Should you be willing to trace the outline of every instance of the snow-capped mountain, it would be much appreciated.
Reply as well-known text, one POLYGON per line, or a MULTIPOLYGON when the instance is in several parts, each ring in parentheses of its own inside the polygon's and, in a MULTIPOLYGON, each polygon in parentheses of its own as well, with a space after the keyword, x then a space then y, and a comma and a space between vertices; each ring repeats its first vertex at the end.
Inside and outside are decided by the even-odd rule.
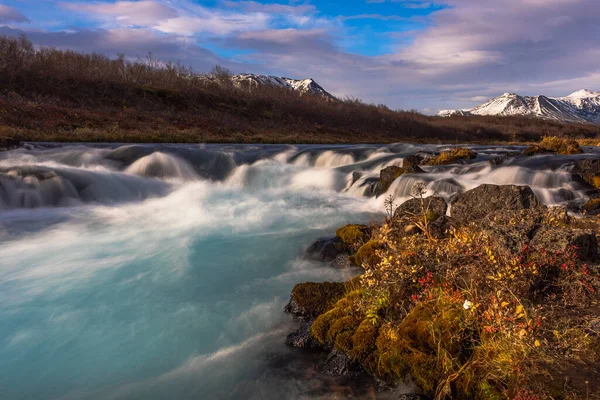
POLYGON ((336 98, 321 86, 317 82, 312 79, 297 80, 284 77, 250 74, 239 74, 237 75, 232 75, 231 80, 235 86, 251 90, 258 87, 265 86, 269 86, 280 87, 299 92, 302 94, 309 93, 314 95, 323 96, 332 99, 336 98))
POLYGON ((472 109, 460 110, 444 110, 439 112, 438 116, 448 117, 454 115, 486 115, 505 116, 518 115, 535 117, 552 120, 600 124, 600 93, 588 90, 581 90, 564 97, 549 97, 541 95, 533 97, 523 96, 516 94, 506 93, 472 109))

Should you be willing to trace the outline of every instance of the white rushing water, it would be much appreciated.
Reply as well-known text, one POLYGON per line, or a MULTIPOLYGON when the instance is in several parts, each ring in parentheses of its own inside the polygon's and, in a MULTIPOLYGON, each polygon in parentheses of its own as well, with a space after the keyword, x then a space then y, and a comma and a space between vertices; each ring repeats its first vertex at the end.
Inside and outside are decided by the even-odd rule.
MULTIPOLYGON (((76 145, 51 148, 32 148, 0 153, 0 398, 5 399, 247 399, 316 398, 327 389, 327 379, 306 379, 310 361, 282 344, 293 323, 282 311, 293 285, 302 281, 348 280, 354 272, 335 270, 302 257, 303 250, 318 237, 330 235, 344 223, 376 221, 383 217, 383 196, 371 196, 381 168, 400 164, 406 155, 439 150, 437 146, 137 146, 89 147, 76 145)), ((585 190, 571 178, 569 163, 577 157, 542 157, 508 159, 501 167, 491 167, 486 160, 502 151, 515 150, 480 147, 480 157, 471 164, 431 168, 424 174, 400 177, 388 190, 400 200, 408 198, 413 182, 424 181, 430 190, 446 197, 484 183, 529 184, 546 204, 563 204, 585 200, 585 190)))

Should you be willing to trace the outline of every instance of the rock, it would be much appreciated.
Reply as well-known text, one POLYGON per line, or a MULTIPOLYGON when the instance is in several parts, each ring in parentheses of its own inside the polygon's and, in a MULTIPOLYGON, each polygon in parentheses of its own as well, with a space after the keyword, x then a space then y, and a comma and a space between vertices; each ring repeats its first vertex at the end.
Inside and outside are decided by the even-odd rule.
POLYGON ((14 138, 8 137, 0 137, 0 151, 4 151, 14 149, 20 147, 21 143, 20 140, 14 138))
POLYGON ((434 166, 447 165, 457 163, 465 163, 469 160, 473 159, 477 157, 477 153, 469 149, 465 148, 456 147, 449 150, 443 151, 436 157, 428 157, 422 161, 421 165, 430 165, 434 166))
POLYGON ((385 193, 396 179, 404 173, 404 169, 400 167, 396 166, 390 166, 380 171, 380 193, 385 193))
POLYGON ((596 215, 600 214, 600 198, 592 198, 586 202, 583 206, 583 209, 587 215, 596 215))
POLYGON ((521 154, 525 156, 531 156, 539 154, 548 154, 555 153, 555 151, 548 149, 542 147, 538 145, 534 145, 526 148, 521 154))
POLYGON ((336 259, 344 250, 344 243, 341 238, 337 236, 333 238, 321 238, 316 241, 306 250, 305 257, 308 259, 317 261, 330 262, 336 259))
POLYGON ((353 185, 363 176, 363 172, 359 171, 353 171, 352 174, 352 180, 351 185, 353 185))
POLYGON ((501 211, 518 211, 522 210, 537 211, 543 212, 546 208, 538 199, 530 187, 526 186, 507 185, 501 186, 485 184, 471 190, 457 195, 453 200, 451 204, 451 216, 457 221, 464 223, 480 220, 501 211))
POLYGON ((307 321, 315 318, 321 314, 329 310, 346 292, 346 287, 344 283, 338 282, 323 282, 319 283, 311 282, 296 284, 292 291, 290 301, 285 307, 285 311, 298 317, 299 319, 307 321))
POLYGON ((521 211, 520 213, 510 212, 500 212, 495 215, 495 221, 491 221, 483 227, 481 231, 483 236, 487 239, 493 251, 505 257, 509 258, 520 253, 530 240, 541 225, 539 224, 543 217, 543 213, 531 213, 527 211, 521 211))
MULTIPOLYGON (((422 204, 421 199, 415 198, 402 203, 395 211, 394 216, 396 217, 416 215, 422 215, 422 204)), ((434 221, 438 217, 446 215, 448 207, 446 201, 440 197, 431 197, 423 199, 424 207, 438 216, 435 218, 430 218, 434 221)))
POLYGON ((331 260, 330 266, 337 269, 346 269, 354 267, 354 265, 349 259, 349 254, 347 253, 340 253, 332 262, 331 260))
POLYGON ((348 249, 352 249, 356 250, 363 244, 369 240, 370 234, 369 227, 365 225, 349 224, 336 230, 336 236, 340 238, 344 244, 344 248, 348 249))
POLYGON ((312 334, 311 329, 312 325, 312 321, 302 325, 302 327, 295 331, 289 334, 286 338, 285 343, 287 346, 305 349, 324 349, 324 346, 316 340, 312 334))
POLYGON ((510 156, 508 155, 503 155, 501 156, 500 156, 492 158, 488 161, 490 165, 494 167, 502 165, 510 156))
POLYGON ((575 254, 580 260, 585 261, 593 260, 598 255, 598 243, 596 234, 593 230, 585 229, 563 228, 552 226, 542 226, 535 234, 529 245, 535 249, 543 249, 549 253, 564 253, 572 246, 574 246, 575 254))
POLYGON ((405 167, 391 166, 384 168, 380 173, 380 182, 379 193, 385 193, 396 179, 402 175, 408 173, 420 173, 425 172, 417 165, 410 165, 405 167))
POLYGON ((419 155, 415 154, 416 155, 410 155, 403 159, 403 162, 402 167, 406 169, 409 168, 413 168, 416 170, 421 170, 419 166, 423 160, 423 157, 419 155))
POLYGON ((362 375, 364 372, 358 363, 354 362, 346 355, 342 352, 334 348, 329 354, 321 371, 322 373, 333 376, 341 376, 356 377, 362 375))
POLYGON ((573 172, 579 175, 583 181, 591 187, 596 188, 600 188, 600 159, 585 159, 577 161, 574 165, 573 172))

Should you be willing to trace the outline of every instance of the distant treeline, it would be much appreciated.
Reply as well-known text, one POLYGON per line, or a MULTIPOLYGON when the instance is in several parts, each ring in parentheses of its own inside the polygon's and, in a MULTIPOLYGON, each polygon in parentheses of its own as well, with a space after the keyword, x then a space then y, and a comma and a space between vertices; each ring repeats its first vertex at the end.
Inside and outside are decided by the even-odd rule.
POLYGON ((426 116, 413 111, 395 111, 383 105, 366 104, 356 98, 334 101, 315 95, 303 95, 285 88, 262 86, 251 91, 234 86, 227 70, 217 67, 209 79, 178 63, 162 62, 151 57, 141 60, 129 60, 123 54, 114 59, 100 54, 86 54, 50 48, 36 48, 28 39, 0 36, 0 137, 14 137, 22 140, 41 141, 182 142, 231 142, 346 143, 382 142, 530 142, 546 135, 579 138, 600 138, 600 126, 560 123, 522 117, 456 117, 444 118, 426 116))

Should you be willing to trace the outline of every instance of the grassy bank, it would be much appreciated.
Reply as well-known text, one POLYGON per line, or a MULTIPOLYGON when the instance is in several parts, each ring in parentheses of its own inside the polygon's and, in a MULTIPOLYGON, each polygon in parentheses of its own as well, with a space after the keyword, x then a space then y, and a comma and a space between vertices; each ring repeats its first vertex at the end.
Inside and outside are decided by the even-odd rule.
POLYGON ((221 70, 214 79, 207 79, 178 64, 159 62, 151 58, 133 62, 122 57, 112 59, 96 54, 85 54, 44 48, 36 50, 26 39, 0 38, 0 136, 32 141, 147 142, 310 143, 355 143, 426 142, 433 143, 480 142, 532 142, 547 134, 584 139, 600 139, 600 126, 558 123, 526 118, 498 117, 463 117, 439 118, 425 116, 415 112, 392 110, 383 105, 366 104, 356 99, 333 101, 316 96, 303 95, 282 88, 264 87, 248 90, 235 88, 226 72, 221 70))

